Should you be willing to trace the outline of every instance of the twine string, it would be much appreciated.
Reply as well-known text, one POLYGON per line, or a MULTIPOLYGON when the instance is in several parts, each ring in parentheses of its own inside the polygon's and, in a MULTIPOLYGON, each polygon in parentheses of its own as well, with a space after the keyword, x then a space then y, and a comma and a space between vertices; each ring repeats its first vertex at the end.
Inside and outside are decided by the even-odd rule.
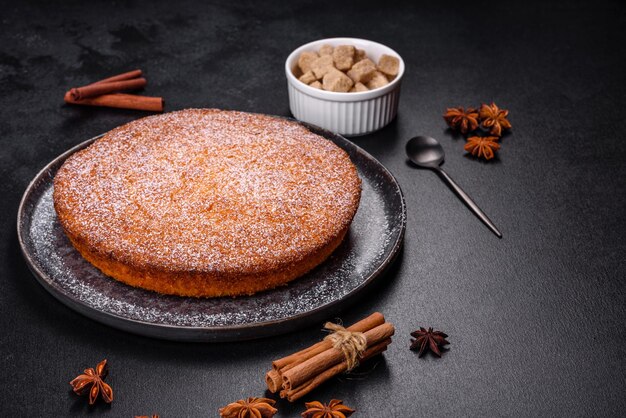
POLYGON ((341 325, 330 322, 327 322, 324 327, 325 329, 330 331, 331 333, 323 339, 332 341, 333 347, 334 348, 342 351, 347 365, 347 372, 353 369, 359 364, 358 360, 367 347, 367 340, 364 333, 360 332, 351 332, 341 325))

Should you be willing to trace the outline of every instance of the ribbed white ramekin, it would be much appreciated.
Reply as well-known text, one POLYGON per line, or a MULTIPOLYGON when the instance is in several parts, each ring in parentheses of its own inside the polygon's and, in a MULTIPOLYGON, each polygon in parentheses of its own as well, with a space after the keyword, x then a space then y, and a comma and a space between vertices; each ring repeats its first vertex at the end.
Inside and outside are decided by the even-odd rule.
POLYGON ((402 58, 392 49, 376 42, 355 38, 330 38, 316 41, 303 45, 292 52, 288 57, 285 63, 285 68, 288 84, 290 109, 295 118, 343 135, 350 136, 364 135, 380 129, 393 120, 397 113, 401 83, 405 68, 402 58), (381 55, 385 54, 397 57, 400 61, 399 75, 387 85, 377 89, 363 92, 345 93, 332 92, 313 88, 301 82, 294 76, 293 71, 297 64, 298 58, 303 51, 317 51, 324 43, 332 46, 345 45, 352 45, 366 51, 368 57, 377 62, 381 55))

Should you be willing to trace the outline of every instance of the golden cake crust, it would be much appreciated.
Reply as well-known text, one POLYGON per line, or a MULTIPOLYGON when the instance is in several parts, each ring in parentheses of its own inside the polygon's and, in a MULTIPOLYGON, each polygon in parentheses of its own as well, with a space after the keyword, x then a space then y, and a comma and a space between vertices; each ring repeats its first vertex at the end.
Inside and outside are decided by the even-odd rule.
POLYGON ((204 297, 250 294, 289 282, 323 262, 342 241, 358 208, 361 185, 356 169, 345 152, 332 143, 292 121, 264 115, 209 109, 191 109, 140 119, 112 130, 87 148, 70 156, 54 178, 54 204, 60 223, 72 243, 82 256, 109 276, 131 285, 167 294, 204 297))

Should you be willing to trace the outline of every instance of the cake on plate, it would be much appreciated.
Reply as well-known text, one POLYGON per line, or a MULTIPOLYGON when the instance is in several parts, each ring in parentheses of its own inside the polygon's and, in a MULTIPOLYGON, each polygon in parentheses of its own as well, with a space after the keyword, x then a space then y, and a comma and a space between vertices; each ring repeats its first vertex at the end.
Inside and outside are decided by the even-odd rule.
POLYGON ((139 119, 108 132, 88 147, 69 156, 54 178, 54 204, 60 224, 73 245, 83 257, 107 275, 127 284, 165 294, 200 297, 248 295, 288 283, 322 263, 339 245, 347 234, 360 200, 361 184, 357 171, 346 152, 333 143, 294 121, 265 115, 210 109, 190 109, 139 119))

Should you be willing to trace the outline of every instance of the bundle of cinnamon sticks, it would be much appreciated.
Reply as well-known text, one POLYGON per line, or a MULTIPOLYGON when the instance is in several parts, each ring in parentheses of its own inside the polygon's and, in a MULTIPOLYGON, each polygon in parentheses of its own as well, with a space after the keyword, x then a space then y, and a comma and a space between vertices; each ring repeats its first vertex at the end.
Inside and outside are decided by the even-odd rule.
POLYGON ((143 76, 142 70, 138 69, 101 80, 88 85, 71 89, 65 93, 64 99, 66 103, 73 104, 95 106, 101 106, 119 108, 162 112, 164 107, 164 100, 160 97, 152 97, 120 93, 123 91, 141 89, 147 84, 147 80, 143 76))
MULTIPOLYGON (((342 350, 334 347, 334 343, 328 339, 324 340, 310 347, 283 358, 277 360, 272 363, 272 369, 266 373, 266 383, 269 390, 273 393, 280 392, 280 397, 292 402, 307 394, 324 382, 335 376, 348 370, 348 360, 342 350)), ((358 357, 361 362, 384 352, 390 343, 395 330, 393 324, 385 322, 384 316, 377 312, 345 329, 354 333, 363 333, 366 341, 366 347, 358 357)))

